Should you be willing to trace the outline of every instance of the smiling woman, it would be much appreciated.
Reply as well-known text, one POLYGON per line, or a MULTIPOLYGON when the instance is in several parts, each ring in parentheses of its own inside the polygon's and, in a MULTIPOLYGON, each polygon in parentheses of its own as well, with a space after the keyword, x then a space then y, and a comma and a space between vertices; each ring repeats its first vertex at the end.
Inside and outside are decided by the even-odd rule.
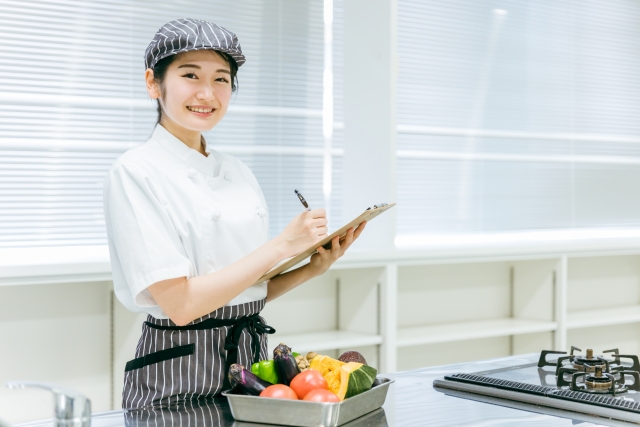
POLYGON ((280 261, 295 255, 328 235, 325 209, 306 211, 296 216, 276 238, 268 240, 269 217, 266 202, 258 182, 248 167, 232 156, 214 151, 201 134, 217 125, 225 115, 235 86, 237 69, 245 60, 235 34, 210 22, 191 19, 180 19, 166 24, 157 32, 146 53, 145 81, 148 95, 158 101, 158 124, 147 143, 126 152, 112 165, 104 184, 104 206, 115 294, 128 310, 148 313, 134 358, 127 363, 122 404, 124 408, 142 407, 217 395, 228 386, 227 369, 233 362, 247 366, 267 357, 267 334, 275 332, 259 314, 265 304, 310 279, 323 273, 342 255, 364 228, 351 229, 343 243, 334 238, 330 251, 320 247, 309 264, 261 283, 255 284, 262 275, 280 261))
POLYGON ((226 114, 232 93, 236 87, 238 64, 229 54, 212 50, 195 50, 168 56, 157 62, 153 69, 149 68, 144 72, 148 94, 157 101, 158 123, 185 142, 190 147, 205 155, 200 133, 209 130, 216 125, 226 114))
MULTIPOLYGON (((166 103, 166 93, 165 82, 170 66, 176 75, 185 78, 197 80, 201 80, 207 77, 203 74, 210 69, 215 70, 213 77, 216 81, 223 83, 231 83, 231 91, 235 92, 238 86, 237 77, 238 66, 236 61, 227 53, 210 50, 181 53, 168 56, 158 61, 154 67, 146 71, 147 86, 158 85, 161 93, 161 97, 157 99, 157 110, 158 114, 157 123, 161 123, 163 112, 163 107, 161 103, 166 103), (213 67, 206 66, 204 69, 198 62, 212 62, 213 67), (221 65, 217 70, 214 65, 221 65)), ((211 107, 206 106, 202 106, 204 110, 211 107)), ((188 106, 187 108, 191 109, 195 106, 188 106)), ((175 77, 173 81, 179 81, 175 77)))

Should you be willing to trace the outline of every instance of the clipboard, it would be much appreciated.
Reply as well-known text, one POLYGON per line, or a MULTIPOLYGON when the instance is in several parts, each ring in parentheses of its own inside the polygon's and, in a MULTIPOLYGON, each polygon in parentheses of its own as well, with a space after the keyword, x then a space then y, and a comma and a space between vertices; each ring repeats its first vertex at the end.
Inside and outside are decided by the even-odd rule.
POLYGON ((255 284, 268 280, 280 274, 301 262, 315 253, 317 247, 322 246, 326 249, 330 249, 332 239, 336 236, 340 236, 340 242, 344 239, 348 230, 352 227, 356 228, 360 224, 365 221, 369 221, 396 205, 396 203, 388 204, 382 203, 369 208, 357 217, 339 229, 324 238, 319 242, 315 244, 291 258, 275 266, 256 281, 255 284))

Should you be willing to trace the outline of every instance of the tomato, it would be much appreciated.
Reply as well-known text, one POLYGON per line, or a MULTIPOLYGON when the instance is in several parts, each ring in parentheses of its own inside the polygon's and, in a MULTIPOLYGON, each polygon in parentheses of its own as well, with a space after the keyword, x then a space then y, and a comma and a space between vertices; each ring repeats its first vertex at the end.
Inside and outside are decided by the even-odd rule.
POLYGON ((340 399, 332 392, 328 390, 322 389, 315 389, 306 394, 303 400, 307 401, 318 402, 332 402, 339 403, 340 399))
POLYGON ((294 377, 290 384, 290 386, 296 393, 299 399, 303 399, 311 390, 320 389, 328 389, 328 384, 327 382, 320 372, 312 369, 308 369, 294 377))
POLYGON ((296 393, 289 387, 285 385, 281 384, 276 384, 268 387, 260 393, 260 397, 267 397, 281 399, 287 399, 298 400, 296 393))

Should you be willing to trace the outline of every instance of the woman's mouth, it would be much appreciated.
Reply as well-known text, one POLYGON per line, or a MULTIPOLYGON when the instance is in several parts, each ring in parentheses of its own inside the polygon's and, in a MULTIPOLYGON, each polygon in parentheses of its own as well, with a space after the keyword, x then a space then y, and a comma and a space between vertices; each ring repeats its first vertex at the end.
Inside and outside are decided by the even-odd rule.
POLYGON ((211 116, 215 110, 215 108, 209 107, 197 107, 187 106, 187 109, 196 115, 204 117, 211 116))

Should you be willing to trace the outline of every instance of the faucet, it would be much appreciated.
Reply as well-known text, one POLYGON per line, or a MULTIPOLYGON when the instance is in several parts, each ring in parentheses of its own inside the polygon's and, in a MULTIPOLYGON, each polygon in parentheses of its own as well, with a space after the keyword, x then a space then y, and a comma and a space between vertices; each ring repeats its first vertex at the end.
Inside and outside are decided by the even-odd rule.
MULTIPOLYGON (((10 389, 25 388, 39 388, 51 391, 54 395, 54 418, 56 427, 90 427, 91 421, 91 404, 89 399, 76 391, 57 386, 44 383, 34 382, 10 382, 6 384, 10 389)), ((0 422, 0 427, 6 426, 0 422)))

